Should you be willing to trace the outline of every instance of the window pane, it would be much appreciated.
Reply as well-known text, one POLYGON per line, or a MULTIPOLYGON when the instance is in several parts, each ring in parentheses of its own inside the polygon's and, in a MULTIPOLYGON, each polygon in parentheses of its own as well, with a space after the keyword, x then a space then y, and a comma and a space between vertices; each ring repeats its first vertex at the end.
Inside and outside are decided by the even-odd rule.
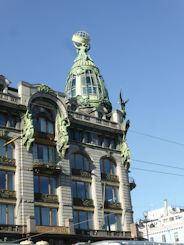
POLYGON ((88 87, 88 94, 92 94, 92 87, 90 87, 92 86, 88 87))
POLYGON ((55 148, 53 147, 49 147, 49 161, 54 162, 55 160, 55 148))
POLYGON ((88 75, 86 78, 87 85, 90 85, 91 84, 90 77, 88 75))
POLYGON ((6 119, 4 114, 0 114, 0 126, 6 126, 6 119))
POLYGON ((0 204, 0 224, 6 224, 6 205, 4 204, 0 204))
POLYGON ((11 127, 15 127, 15 117, 14 119, 11 115, 8 119, 10 126, 11 127))
POLYGON ((49 182, 48 177, 46 177, 40 176, 40 192, 42 193, 49 194, 49 187, 48 189, 49 185, 49 182))
POLYGON ((37 119, 35 118, 33 118, 33 122, 34 130, 37 131, 38 130, 37 125, 37 119))
POLYGON ((123 230, 121 228, 121 215, 117 215, 117 230, 119 231, 123 230))
POLYGON ((55 178, 50 178, 50 179, 51 193, 49 194, 55 195, 56 193, 56 183, 55 178))
POLYGON ((34 192, 38 193, 39 191, 39 177, 38 176, 34 176, 34 192))
POLYGON ((90 189, 90 184, 88 183, 84 184, 86 185, 86 198, 89 199, 91 198, 90 189))
POLYGON ((110 172, 110 161, 108 159, 104 159, 104 165, 105 173, 110 174, 111 170, 110 172))
POLYGON ((42 214, 42 225, 49 226, 50 224, 50 208, 41 208, 42 214))
POLYGON ((76 94, 76 90, 74 89, 72 89, 72 96, 75 96, 76 94))
POLYGON ((110 202, 114 201, 113 200, 112 186, 106 186, 106 200, 110 202))
POLYGON ((12 144, 8 144, 7 146, 8 150, 8 158, 12 159, 13 157, 13 148, 12 144))
POLYGON ((112 173, 114 176, 115 174, 115 167, 114 163, 111 163, 112 173))
POLYGON ((88 212, 88 219, 89 229, 93 229, 93 217, 92 212, 88 212))
POLYGON ((72 196, 73 198, 77 197, 76 192, 76 184, 73 180, 72 183, 72 196))
POLYGON ((108 214, 106 213, 104 213, 105 219, 105 230, 109 231, 109 227, 108 218, 108 214))
POLYGON ((12 172, 8 172, 8 190, 14 190, 14 173, 12 172))
POLYGON ((119 201, 118 194, 118 188, 116 187, 114 187, 114 199, 115 197, 114 201, 117 202, 119 201))
POLYGON ((104 173, 103 164, 103 160, 101 158, 100 163, 100 169, 101 173, 104 173))
POLYGON ((81 141, 80 136, 80 132, 76 130, 75 135, 75 139, 78 143, 79 142, 81 141))
POLYGON ((78 211, 74 211, 73 215, 74 213, 74 227, 75 229, 79 228, 79 224, 77 223, 79 223, 78 218, 78 211))
POLYGON ((0 140, 0 156, 2 156, 6 157, 6 150, 4 146, 3 145, 7 142, 5 140, 1 139, 0 140))
POLYGON ((6 189, 6 175, 4 171, 0 171, 0 189, 6 189))
POLYGON ((87 93, 87 88, 85 87, 83 87, 82 90, 83 95, 86 95, 87 93))
POLYGON ((52 211, 52 226, 57 226, 57 209, 52 208, 54 209, 50 210, 52 211))
POLYGON ((77 182, 77 190, 78 198, 85 198, 85 196, 84 183, 82 182, 77 182))
POLYGON ((49 146, 44 145, 43 148, 43 157, 44 163, 48 163, 48 150, 49 146))
POLYGON ((37 148, 37 144, 33 144, 33 158, 34 160, 38 159, 37 148))
POLYGON ((73 153, 70 157, 70 162, 71 168, 74 168, 74 155, 73 153))
POLYGON ((89 163, 87 159, 85 157, 84 159, 84 170, 89 171, 89 163))
POLYGON ((46 132, 46 119, 42 117, 40 117, 39 120, 39 127, 41 128, 39 128, 41 132, 46 132))
POLYGON ((109 146, 109 140, 106 138, 104 138, 104 147, 108 148, 109 146))
POLYGON ((87 213, 82 211, 79 211, 79 216, 80 228, 83 229, 88 229, 87 220, 87 213))
POLYGON ((48 133, 53 134, 54 130, 53 129, 53 123, 49 122, 48 123, 48 133))
POLYGON ((8 205, 8 224, 14 224, 14 205, 8 205))
POLYGON ((40 225, 40 207, 35 207, 35 213, 36 221, 36 225, 40 225))
POLYGON ((83 159, 82 155, 78 154, 76 154, 76 168, 79 169, 83 169, 83 159))
POLYGON ((109 217, 109 221, 110 225, 109 223, 110 227, 111 232, 112 231, 116 231, 116 225, 115 218, 114 214, 110 214, 109 217))

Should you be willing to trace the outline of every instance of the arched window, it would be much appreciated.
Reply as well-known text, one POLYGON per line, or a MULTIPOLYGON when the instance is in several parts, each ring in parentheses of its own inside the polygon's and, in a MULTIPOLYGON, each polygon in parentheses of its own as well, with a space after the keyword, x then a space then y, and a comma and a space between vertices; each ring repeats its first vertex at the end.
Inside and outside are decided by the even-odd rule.
POLYGON ((101 173, 113 175, 117 174, 116 173, 116 166, 115 164, 111 159, 107 158, 102 158, 100 161, 100 167, 101 173))
POLYGON ((9 145, 4 146, 7 141, 8 140, 2 139, 0 139, 0 157, 3 157, 13 159, 13 145, 11 144, 7 144, 9 145))
POLYGON ((33 120, 34 130, 40 132, 51 134, 54 134, 54 120, 52 112, 49 109, 42 106, 38 106, 34 105, 32 111, 33 120))
POLYGON ((71 154, 70 158, 70 162, 71 168, 75 169, 79 169, 83 170, 88 171, 90 170, 89 163, 89 161, 87 157, 80 153, 75 153, 71 154))

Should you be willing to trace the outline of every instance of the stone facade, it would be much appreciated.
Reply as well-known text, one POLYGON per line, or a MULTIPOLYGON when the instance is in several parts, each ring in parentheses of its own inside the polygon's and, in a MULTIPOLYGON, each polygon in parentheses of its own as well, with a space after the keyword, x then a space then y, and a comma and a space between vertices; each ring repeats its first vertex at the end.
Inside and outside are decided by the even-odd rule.
POLYGON ((133 213, 130 192, 135 186, 135 182, 129 182, 128 169, 122 161, 125 157, 122 152, 121 139, 125 140, 126 132, 122 130, 122 124, 125 119, 122 111, 117 110, 110 112, 110 103, 105 96, 98 106, 86 105, 75 97, 66 98, 65 94, 51 89, 44 84, 32 84, 25 82, 20 82, 17 89, 10 87, 10 83, 7 78, 1 75, 0 80, 0 159, 0 213, 6 212, 0 219, 0 239, 16 240, 18 238, 41 234, 32 239, 35 241, 43 239, 49 241, 50 244, 71 244, 78 241, 93 241, 105 239, 135 239, 135 235, 131 234, 133 219, 133 213), (104 101, 108 102, 103 108, 104 101))

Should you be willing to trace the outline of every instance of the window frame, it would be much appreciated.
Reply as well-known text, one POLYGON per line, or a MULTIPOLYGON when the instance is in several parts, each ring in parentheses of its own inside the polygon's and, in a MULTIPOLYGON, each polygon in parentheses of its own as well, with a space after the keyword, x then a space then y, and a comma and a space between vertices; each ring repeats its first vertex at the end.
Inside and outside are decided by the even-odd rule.
POLYGON ((54 207, 47 207, 39 206, 35 205, 35 209, 34 213, 39 215, 35 215, 36 217, 36 226, 50 226, 54 227, 58 226, 58 208, 54 207), (43 222, 42 223, 43 219, 42 220, 43 216, 43 210, 41 210, 45 208, 46 210, 46 208, 49 209, 49 225, 44 225, 42 224, 43 222), (53 223, 52 216, 53 218, 52 214, 52 210, 56 210, 56 225, 51 224, 53 223), (37 219, 39 219, 39 224, 37 224, 37 219), (39 210, 39 213, 37 213, 36 209, 39 210))
MULTIPOLYGON (((0 206, 3 205, 5 206, 6 212, 4 213, 3 211, 3 216, 5 213, 5 221, 6 219, 5 225, 14 225, 15 223, 15 205, 14 204, 0 203, 0 206), (13 218, 12 216, 13 220, 13 223, 10 223, 9 220, 10 219, 9 215, 10 215, 9 209, 10 205, 13 209, 13 218)), ((1 220, 0 220, 0 224, 3 224, 5 223, 1 223, 1 220)), ((0 215, 1 216, 0 219, 3 219, 2 218, 2 216, 0 215)))
POLYGON ((80 152, 75 152, 71 154, 70 157, 70 165, 72 169, 80 169, 86 171, 88 171, 89 173, 90 169, 90 162, 88 157, 84 154, 80 152), (75 156, 79 155, 82 156, 82 162, 83 168, 77 168, 76 166, 77 162, 76 158, 78 158, 75 156), (72 168, 72 164, 71 159, 73 155, 74 165, 72 168), (88 165, 87 170, 85 167, 85 158, 88 165))
POLYGON ((5 142, 3 143, 2 141, 2 145, 0 144, 0 149, 1 147, 5 148, 5 156, 1 155, 1 150, 0 153, 0 157, 5 157, 7 159, 14 159, 14 145, 11 143, 5 146, 3 145, 9 141, 7 138, 1 137, 0 138, 0 143, 1 141, 1 140, 5 142), (12 152, 9 151, 9 150, 11 146, 11 150, 12 152), (9 157, 9 155, 10 153, 12 157, 9 157))
POLYGON ((106 157, 102 157, 100 160, 100 168, 101 174, 105 174, 116 175, 117 171, 117 166, 114 160, 110 158, 106 157), (110 172, 109 174, 106 170, 105 164, 105 160, 108 160, 110 164, 110 172), (114 170, 114 174, 113 172, 114 170))
POLYGON ((34 193, 38 193, 53 195, 56 195, 56 188, 57 190, 56 183, 56 177, 43 175, 36 175, 36 173, 33 177, 34 183, 34 193), (48 178, 48 193, 45 193, 41 192, 41 182, 40 178, 43 177, 48 178), (38 177, 38 191, 40 192, 36 192, 35 189, 35 177, 38 177), (55 181, 55 186, 54 193, 52 194, 52 188, 51 179, 54 179, 55 181))

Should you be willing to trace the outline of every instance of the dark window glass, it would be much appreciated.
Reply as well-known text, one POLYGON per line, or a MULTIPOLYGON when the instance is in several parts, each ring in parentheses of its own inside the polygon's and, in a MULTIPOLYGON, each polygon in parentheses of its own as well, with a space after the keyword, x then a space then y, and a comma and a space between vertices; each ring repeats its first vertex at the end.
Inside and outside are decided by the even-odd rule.
POLYGON ((74 211, 74 227, 75 229, 79 228, 78 214, 78 211, 74 211))
POLYGON ((0 204, 0 224, 8 224, 13 225, 14 223, 14 207, 16 206, 9 204, 0 204))
POLYGON ((75 132, 75 140, 78 142, 82 141, 81 140, 80 133, 77 129, 75 132))
POLYGON ((8 172, 8 190, 14 190, 14 173, 12 172, 8 172))
POLYGON ((57 209, 53 208, 37 207, 35 207, 36 224, 36 225, 49 226, 57 226, 57 209))
POLYGON ((55 195, 56 193, 56 185, 55 178, 50 177, 50 185, 51 193, 49 194, 55 195))
POLYGON ((4 171, 0 171, 0 189, 6 189, 6 173, 4 171))
POLYGON ((116 167, 114 163, 114 162, 109 159, 105 158, 102 158, 100 161, 100 167, 101 173, 103 173, 113 175, 117 174, 115 173, 116 171, 116 167))
POLYGON ((74 211, 74 225, 75 229, 93 229, 93 214, 92 212, 82 211, 74 211))
POLYGON ((82 169, 88 171, 89 171, 90 167, 89 169, 89 162, 87 158, 81 154, 77 153, 73 153, 75 154, 71 154, 70 159, 71 168, 82 169))
POLYGON ((49 194, 49 181, 48 177, 46 177, 40 176, 40 192, 42 193, 49 194))
POLYGON ((52 226, 57 226, 57 209, 52 208, 51 210, 52 214, 52 226))
POLYGON ((108 213, 103 214, 105 215, 105 230, 110 231, 121 231, 121 215, 118 214, 108 213))
POLYGON ((83 169, 83 156, 79 154, 76 154, 76 168, 79 169, 83 169))
POLYGON ((4 204, 0 204, 0 224, 6 224, 6 205, 4 204))
POLYGON ((87 214, 86 212, 80 211, 79 212, 79 216, 80 228, 83 229, 88 229, 87 214))
POLYGON ((14 205, 8 205, 8 224, 9 224, 13 225, 14 223, 14 205))
POLYGON ((11 127, 15 127, 16 123, 15 118, 11 116, 10 115, 8 119, 9 123, 10 128, 11 127))
POLYGON ((0 114, 0 126, 6 126, 6 118, 4 114, 0 114))
POLYGON ((75 197, 83 199, 90 199, 91 197, 90 187, 90 183, 77 181, 72 181, 72 188, 73 198, 75 197))
POLYGON ((109 139, 108 138, 104 138, 104 147, 108 148, 109 146, 109 139))
POLYGON ((36 225, 38 225, 39 227, 40 223, 40 216, 41 218, 40 212, 40 208, 39 207, 35 207, 35 213, 36 221, 36 225))
POLYGON ((38 193, 39 191, 39 177, 38 176, 34 176, 34 192, 38 193))
POLYGON ((41 222, 43 226, 49 226, 50 224, 50 208, 41 208, 42 214, 42 218, 41 222))

